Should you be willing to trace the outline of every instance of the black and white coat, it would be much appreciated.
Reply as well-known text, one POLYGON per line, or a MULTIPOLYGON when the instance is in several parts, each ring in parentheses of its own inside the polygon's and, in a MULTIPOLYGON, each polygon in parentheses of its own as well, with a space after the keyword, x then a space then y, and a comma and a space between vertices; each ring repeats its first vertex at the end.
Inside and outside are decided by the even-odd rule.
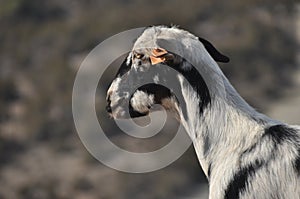
POLYGON ((257 112, 244 101, 232 86, 219 68, 216 62, 229 62, 228 58, 220 53, 207 41, 197 37, 186 31, 173 27, 148 27, 136 41, 132 50, 120 68, 116 78, 109 88, 107 97, 108 103, 107 109, 114 118, 126 117, 124 102, 128 102, 130 106, 129 110, 131 117, 137 117, 147 115, 154 104, 160 104, 172 112, 181 122, 192 139, 200 163, 209 181, 209 196, 213 199, 219 199, 223 198, 232 199, 238 198, 257 199, 279 198, 286 199, 300 199, 300 127, 290 125, 271 119, 264 115, 257 112), (179 103, 170 89, 158 85, 169 72, 162 71, 152 77, 157 84, 151 84, 138 88, 132 95, 128 95, 130 88, 139 82, 140 77, 134 77, 135 71, 139 70, 147 73, 156 63, 168 65, 179 73, 175 78, 178 84, 174 86, 181 90, 183 103, 179 103), (152 57, 157 52, 158 56, 152 57), (166 48, 172 48, 172 52, 166 48))

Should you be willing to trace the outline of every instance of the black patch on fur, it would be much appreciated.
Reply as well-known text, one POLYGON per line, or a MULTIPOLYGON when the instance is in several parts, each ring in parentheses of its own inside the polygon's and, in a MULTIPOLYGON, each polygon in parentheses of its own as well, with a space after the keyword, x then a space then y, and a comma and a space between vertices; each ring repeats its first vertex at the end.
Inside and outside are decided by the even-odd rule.
POLYGON ((288 140, 292 142, 295 142, 297 138, 297 134, 296 130, 291 128, 284 125, 274 125, 276 126, 272 126, 266 129, 265 128, 265 132, 264 136, 268 136, 272 138, 272 139, 276 144, 280 144, 283 142, 288 140))
MULTIPOLYGON (((166 98, 171 97, 172 93, 171 92, 167 87, 153 83, 149 83, 151 84, 146 84, 140 87, 139 88, 138 90, 145 92, 150 95, 151 94, 155 95, 154 96, 154 103, 159 104, 161 104, 161 101, 166 98)), ((130 115, 132 118, 145 116, 148 114, 146 113, 141 113, 137 111, 134 110, 130 102, 129 111, 130 115)), ((129 97, 132 98, 132 97, 133 96, 129 97)), ((133 94, 135 93, 134 91, 133 94)))
POLYGON ((212 166, 210 162, 208 169, 207 176, 209 178, 210 178, 211 172, 211 166, 212 166))
POLYGON ((184 63, 182 62, 187 62, 183 57, 181 63, 176 64, 168 62, 169 63, 165 63, 183 75, 196 92, 197 93, 199 98, 200 98, 199 106, 199 110, 200 114, 202 114, 204 109, 210 104, 211 100, 211 98, 208 87, 200 73, 197 70, 193 65, 189 63, 192 66, 191 69, 187 70, 183 69, 184 68, 180 65, 184 63))
POLYGON ((227 189, 225 191, 225 199, 238 199, 241 192, 242 194, 246 189, 249 179, 249 177, 253 176, 253 175, 257 170, 261 168, 263 164, 261 161, 257 160, 255 162, 245 167, 240 169, 235 175, 228 185, 227 189))
POLYGON ((131 69, 132 61, 131 57, 128 65, 127 63, 127 59, 129 55, 129 54, 130 53, 126 54, 126 56, 119 69, 116 76, 119 77, 123 76, 123 75, 131 69))
MULTIPOLYGON (((265 130, 265 132, 264 136, 268 136, 271 137, 274 143, 274 146, 275 150, 278 146, 278 145, 283 143, 284 142, 289 141, 290 144, 295 144, 296 147, 297 145, 297 140, 299 140, 299 137, 296 130, 287 126, 283 125, 274 125, 276 126, 272 126, 265 130)), ((300 174, 300 148, 298 148, 298 154, 296 158, 294 163, 294 167, 299 176, 300 174)), ((273 153, 273 155, 275 154, 277 153, 273 153)))
POLYGON ((129 113, 131 118, 142 117, 147 115, 147 113, 141 113, 137 111, 135 111, 131 105, 131 103, 129 103, 129 113))
POLYGON ((156 104, 160 104, 163 99, 171 97, 172 94, 170 90, 166 87, 158 84, 152 83, 141 86, 138 90, 139 90, 143 91, 149 94, 153 94, 154 96, 154 101, 156 104))
POLYGON ((300 147, 298 150, 298 155, 295 161, 295 168, 299 176, 300 176, 300 147))
POLYGON ((198 95, 200 99, 199 105, 200 113, 200 114, 203 113, 204 108, 206 108, 211 101, 211 97, 209 91, 209 90, 204 80, 201 75, 194 66, 193 68, 192 66, 191 70, 186 71, 184 70, 179 71, 188 81, 193 88, 194 88, 198 95))
POLYGON ((199 41, 203 44, 205 48, 214 60, 218 62, 227 63, 231 60, 226 56, 222 54, 208 41, 204 39, 199 37, 199 41))
MULTIPOLYGON (((284 125, 275 125, 265 129, 265 133, 262 135, 261 140, 262 140, 265 138, 271 138, 274 143, 274 149, 272 150, 276 150, 278 148, 278 144, 280 144, 283 142, 288 140, 292 142, 293 143, 296 141, 297 137, 297 132, 293 129, 284 125)), ((256 147, 258 143, 256 143, 254 144, 242 153, 242 155, 245 155, 252 152, 256 147)))

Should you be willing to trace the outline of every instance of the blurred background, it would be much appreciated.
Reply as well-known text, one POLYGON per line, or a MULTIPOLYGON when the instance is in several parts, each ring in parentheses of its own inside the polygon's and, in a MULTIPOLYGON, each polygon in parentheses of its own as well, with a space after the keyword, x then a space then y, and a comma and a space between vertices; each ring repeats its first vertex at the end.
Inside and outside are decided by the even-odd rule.
MULTIPOLYGON (((145 174, 129 174, 116 171, 101 164, 90 155, 82 144, 75 130, 72 116, 71 101, 73 82, 78 68, 86 55, 97 45, 108 37, 125 30, 133 28, 160 24, 169 25, 174 24, 210 41, 222 52, 231 58, 231 63, 220 65, 225 74, 244 98, 258 110, 277 119, 300 125, 300 4, 298 0, 272 1, 244 0, 217 1, 179 0, 152 1, 140 0, 51 0, 0 0, 0 189, 0 199, 106 199, 141 198, 145 199, 176 198, 207 198, 207 183, 192 147, 179 159, 169 166, 161 170, 145 174)), ((167 128, 157 136, 145 141, 124 135, 108 117, 104 110, 105 101, 101 100, 114 74, 107 73, 99 87, 97 106, 98 117, 108 131, 108 136, 118 145, 136 151, 146 151, 161 145, 171 136, 167 128)))

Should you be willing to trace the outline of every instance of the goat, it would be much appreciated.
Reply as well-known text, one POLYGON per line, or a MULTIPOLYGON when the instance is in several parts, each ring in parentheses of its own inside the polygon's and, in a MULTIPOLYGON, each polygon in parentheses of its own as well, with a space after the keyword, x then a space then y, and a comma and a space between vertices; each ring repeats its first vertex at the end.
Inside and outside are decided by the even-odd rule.
POLYGON ((245 199, 263 199, 274 198, 295 199, 300 198, 300 126, 293 126, 272 119, 258 112, 245 102, 229 82, 220 69, 216 62, 228 62, 229 58, 219 52, 211 43, 184 30, 174 27, 154 26, 146 29, 137 39, 132 50, 121 66, 116 77, 110 86, 107 93, 107 111, 115 118, 126 118, 124 101, 128 101, 130 117, 139 117, 147 115, 154 104, 160 104, 166 109, 174 113, 183 125, 192 139, 200 164, 209 182, 209 197, 215 199, 234 199, 238 198, 245 199), (157 83, 143 86, 137 89, 132 95, 127 94, 135 82, 129 81, 129 76, 134 76, 134 71, 140 70, 145 75, 138 78, 143 78, 147 76, 147 70, 160 65, 164 65, 174 69, 180 74, 175 77, 182 94, 183 103, 179 103, 172 90, 159 85, 159 81, 165 78, 168 72, 163 71, 152 77, 157 83), (168 48, 172 48, 172 53, 168 48))

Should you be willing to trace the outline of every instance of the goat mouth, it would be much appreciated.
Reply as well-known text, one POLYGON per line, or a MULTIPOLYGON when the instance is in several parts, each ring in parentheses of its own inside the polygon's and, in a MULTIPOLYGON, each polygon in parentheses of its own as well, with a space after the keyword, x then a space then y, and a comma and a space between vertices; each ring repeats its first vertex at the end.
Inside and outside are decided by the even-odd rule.
POLYGON ((149 114, 149 111, 143 113, 136 111, 132 108, 129 108, 129 113, 131 118, 134 118, 146 116, 149 114))
POLYGON ((121 107, 112 108, 114 109, 110 111, 107 111, 110 118, 117 119, 125 119, 134 118, 143 117, 149 115, 150 110, 149 110, 145 112, 141 112, 134 110, 130 105, 128 111, 123 110, 125 109, 121 107))

